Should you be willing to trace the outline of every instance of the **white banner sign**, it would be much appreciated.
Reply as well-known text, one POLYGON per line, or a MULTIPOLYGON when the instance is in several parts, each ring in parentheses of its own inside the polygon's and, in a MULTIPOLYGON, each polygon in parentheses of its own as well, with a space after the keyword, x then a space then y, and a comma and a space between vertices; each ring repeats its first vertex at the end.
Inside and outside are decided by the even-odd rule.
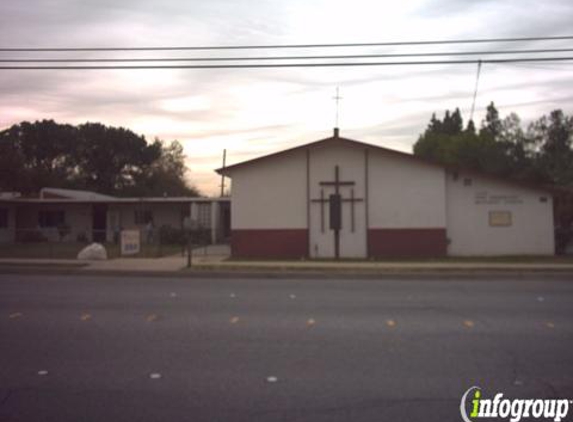
POLYGON ((140 252, 140 230, 122 230, 121 233, 121 255, 132 255, 136 254, 140 252))

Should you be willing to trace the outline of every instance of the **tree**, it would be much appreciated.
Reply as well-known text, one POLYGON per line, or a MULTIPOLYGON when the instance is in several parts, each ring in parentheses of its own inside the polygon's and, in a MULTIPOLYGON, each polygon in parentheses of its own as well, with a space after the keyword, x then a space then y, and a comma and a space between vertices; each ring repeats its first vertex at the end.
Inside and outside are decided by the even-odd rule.
POLYGON ((441 133, 448 135, 457 135, 461 133, 463 126, 463 122, 459 108, 456 108, 454 112, 450 115, 448 109, 445 113, 445 117, 441 126, 441 133))
POLYGON ((419 138, 414 147, 414 154, 424 157, 445 165, 455 167, 462 167, 479 170, 486 166, 497 165, 498 161, 497 154, 490 142, 486 142, 482 137, 477 135, 473 121, 469 122, 465 130, 463 128, 463 119, 458 107, 451 113, 447 109, 442 122, 434 114, 425 132, 419 138))
POLYGON ((145 138, 123 128, 115 128, 107 127, 98 123, 86 123, 78 127, 78 133, 81 147, 77 155, 79 166, 79 178, 84 182, 87 189, 103 192, 115 192, 119 195, 134 184, 137 176, 148 169, 155 161, 161 159, 161 143, 156 141, 152 144, 148 145, 145 138))
POLYGON ((469 168, 522 181, 573 187, 573 118, 567 116, 560 110, 555 110, 531 124, 525 133, 519 118, 514 112, 502 120, 493 102, 487 107, 486 116, 477 135, 472 120, 462 133, 459 128, 464 126, 458 108, 452 113, 446 111, 442 122, 433 113, 429 125, 414 146, 414 154, 433 160, 448 166, 469 168))
POLYGON ((495 141, 497 141, 502 129, 502 123, 499 117, 499 113, 495 106, 493 102, 491 102, 486 109, 486 115, 485 119, 482 123, 482 126, 480 130, 480 136, 488 137, 495 141))
POLYGON ((548 181, 557 185, 573 187, 573 152, 572 148, 573 128, 573 118, 565 115, 561 110, 554 110, 547 116, 543 116, 532 124, 528 130, 529 143, 537 150, 537 164, 541 173, 545 176, 548 181))
POLYGON ((93 190, 101 193, 120 196, 136 192, 138 196, 151 196, 161 194, 198 195, 197 189, 189 187, 185 179, 185 169, 183 150, 180 144, 176 142, 166 146, 158 138, 149 144, 143 136, 138 135, 127 129, 110 127, 97 123, 87 123, 77 127, 57 123, 51 120, 33 122, 23 122, 0 132, 0 190, 13 190, 25 193, 34 193, 45 186, 93 190))
POLYGON ((40 184, 45 185, 57 185, 63 180, 67 179, 70 174, 73 152, 75 147, 73 127, 68 125, 59 125, 52 120, 42 120, 33 124, 26 122, 14 126, 0 133, 0 150, 2 154, 2 168, 10 171, 11 177, 2 178, 2 189, 8 188, 29 193, 33 186, 40 184), (18 175, 18 180, 14 180, 14 175, 18 175))
POLYGON ((185 181, 185 174, 187 169, 184 163, 185 159, 182 146, 178 141, 174 141, 169 144, 164 144, 156 138, 155 143, 159 143, 161 150, 161 156, 148 167, 146 171, 136 176, 136 184, 130 189, 125 190, 127 195, 140 196, 143 191, 150 196, 198 196, 200 192, 194 187, 188 185, 185 181))

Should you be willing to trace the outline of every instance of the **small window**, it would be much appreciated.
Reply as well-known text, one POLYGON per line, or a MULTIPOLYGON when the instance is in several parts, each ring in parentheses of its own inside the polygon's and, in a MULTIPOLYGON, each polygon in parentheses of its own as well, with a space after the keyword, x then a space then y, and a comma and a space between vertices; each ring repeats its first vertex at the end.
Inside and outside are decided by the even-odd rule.
POLYGON ((464 178, 463 182, 464 186, 471 186, 472 184, 472 179, 470 178, 464 178))
POLYGON ((2 208, 0 208, 0 229, 8 228, 8 209, 2 208))
POLYGON ((512 225, 512 213, 509 211, 489 211, 489 226, 494 227, 508 227, 512 225))
POLYGON ((65 212, 62 210, 51 210, 49 211, 39 211, 38 218, 38 223, 39 227, 44 228, 56 228, 61 225, 65 223, 65 212))
POLYGON ((148 223, 153 220, 153 215, 151 211, 152 210, 135 210, 134 219, 135 224, 138 225, 144 225, 148 223))
POLYGON ((548 199, 546 198, 548 197, 540 197, 540 202, 545 203, 546 203, 548 199))

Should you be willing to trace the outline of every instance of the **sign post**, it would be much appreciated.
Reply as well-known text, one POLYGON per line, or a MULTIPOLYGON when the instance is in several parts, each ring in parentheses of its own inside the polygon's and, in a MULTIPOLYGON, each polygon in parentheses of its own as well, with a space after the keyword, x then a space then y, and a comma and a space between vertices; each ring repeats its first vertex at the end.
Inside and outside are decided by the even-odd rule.
POLYGON ((183 223, 184 228, 186 232, 187 238, 187 268, 190 268, 192 264, 192 244, 191 233, 194 226, 195 225, 193 220, 189 217, 185 217, 183 223))

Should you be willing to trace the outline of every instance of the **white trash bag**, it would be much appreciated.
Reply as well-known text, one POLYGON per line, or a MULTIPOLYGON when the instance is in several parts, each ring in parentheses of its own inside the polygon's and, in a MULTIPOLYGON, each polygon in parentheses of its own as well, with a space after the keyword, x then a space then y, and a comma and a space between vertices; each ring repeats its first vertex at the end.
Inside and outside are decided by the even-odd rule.
POLYGON ((92 243, 81 250, 78 254, 77 259, 80 260, 107 260, 107 252, 104 246, 98 243, 92 243))

